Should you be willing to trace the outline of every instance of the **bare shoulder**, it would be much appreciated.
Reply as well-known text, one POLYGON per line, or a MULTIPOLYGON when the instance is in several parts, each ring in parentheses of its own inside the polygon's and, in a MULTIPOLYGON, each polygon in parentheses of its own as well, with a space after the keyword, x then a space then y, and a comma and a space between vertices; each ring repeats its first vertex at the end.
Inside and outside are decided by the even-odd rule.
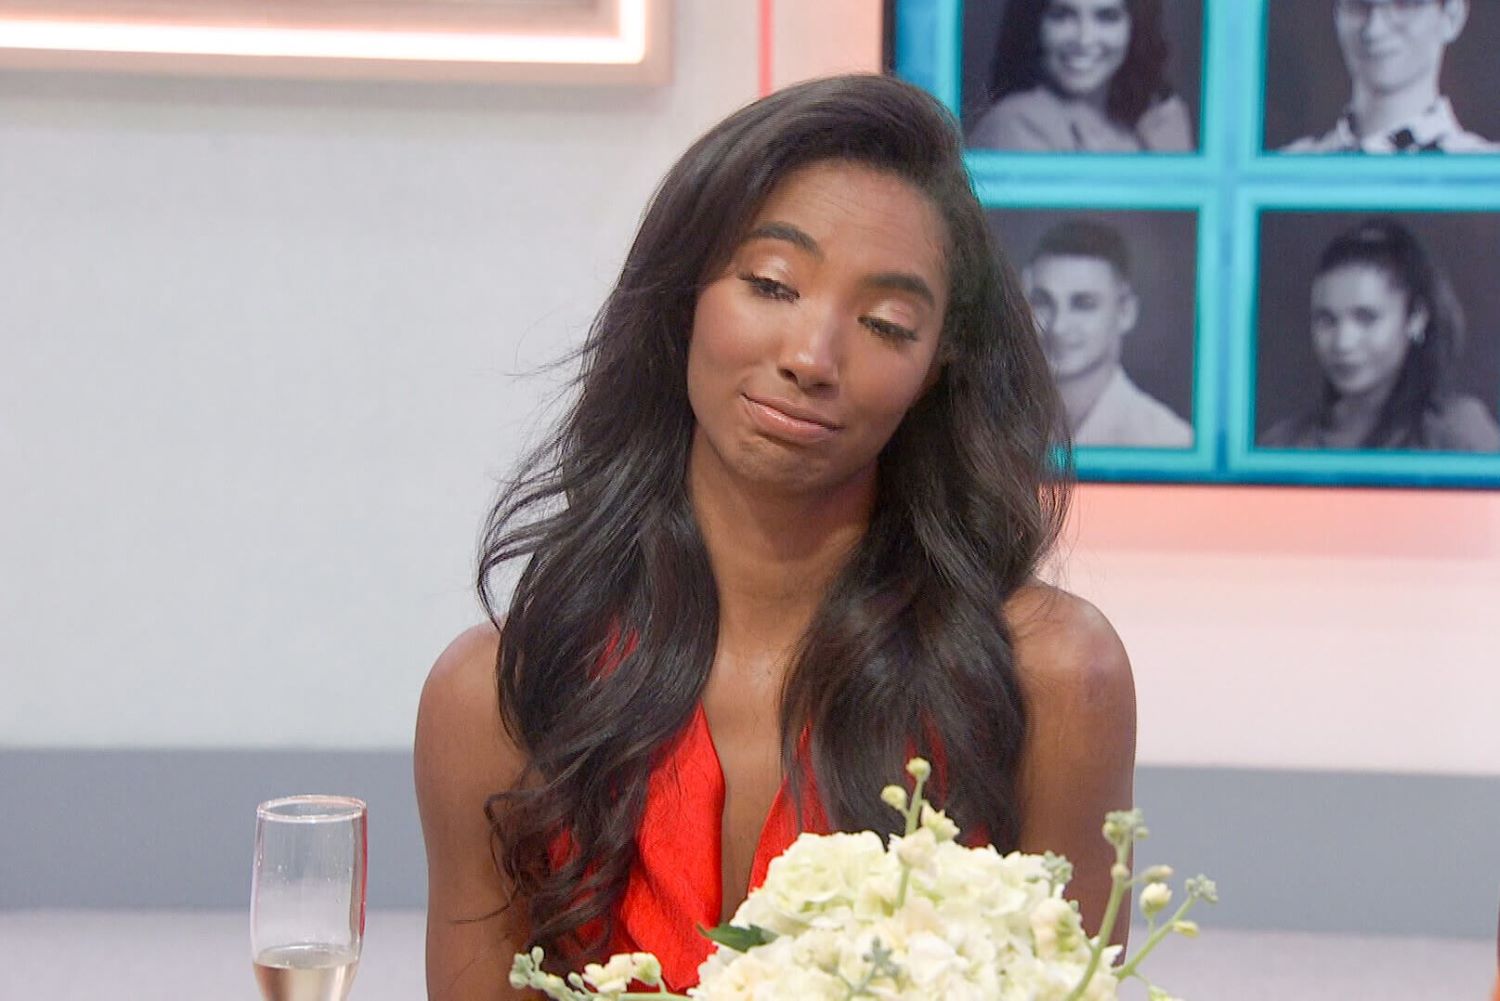
POLYGON ((1129 659, 1116 631, 1102 612, 1089 602, 1062 589, 1035 582, 1019 590, 1005 605, 1004 614, 1015 644, 1017 671, 1027 698, 1034 703, 1107 712, 1134 708, 1134 683, 1129 659))
POLYGON ((486 795, 503 790, 515 780, 523 763, 522 755, 505 733, 501 716, 495 670, 500 634, 487 622, 464 631, 440 654, 429 673, 419 701, 415 740, 416 781, 419 799, 445 788, 451 794, 484 791, 486 795))
POLYGON ((428 865, 427 996, 444 1001, 499 1001, 523 996, 508 987, 506 978, 511 956, 529 937, 523 907, 511 907, 512 887, 495 865, 493 835, 484 807, 492 795, 514 787, 526 760, 503 729, 495 669, 500 635, 488 624, 464 631, 441 653, 429 672, 419 703, 414 752, 414 777, 428 865))
POLYGON ((470 628, 459 634, 440 654, 430 670, 423 689, 419 712, 419 724, 425 719, 441 717, 435 721, 446 723, 478 723, 479 707, 493 704, 495 722, 499 720, 498 704, 495 700, 495 669, 500 637, 493 624, 485 623, 470 628))
MULTIPOLYGON (((1026 737, 1017 775, 1022 821, 1018 847, 1027 852, 1053 851, 1067 856, 1076 868, 1068 893, 1080 903, 1087 930, 1098 930, 1110 892, 1113 851, 1098 833, 1106 812, 1132 806, 1136 731, 1135 693, 1130 663, 1119 637, 1105 616, 1089 602, 1056 588, 1033 583, 1009 599, 1003 611, 1014 640, 1016 670, 1026 703, 1026 737)), ((1125 932, 1120 930, 1115 941, 1123 941, 1125 932)))

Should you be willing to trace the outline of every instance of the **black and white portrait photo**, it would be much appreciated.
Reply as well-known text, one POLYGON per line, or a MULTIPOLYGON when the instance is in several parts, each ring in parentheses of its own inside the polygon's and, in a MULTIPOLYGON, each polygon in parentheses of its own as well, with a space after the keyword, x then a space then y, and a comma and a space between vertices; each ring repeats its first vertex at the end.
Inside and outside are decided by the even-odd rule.
POLYGON ((1268 0, 1264 149, 1288 153, 1500 153, 1500 104, 1495 98, 1500 76, 1500 4, 1492 0, 1268 0))
POLYGON ((1126 211, 1003 209, 989 211, 991 224, 1003 248, 1020 271, 1046 356, 1056 379, 1074 445, 1184 449, 1193 446, 1192 407, 1193 402, 1197 215, 1190 211, 1126 211))
POLYGON ((1264 448, 1323 449, 1391 449, 1437 452, 1500 452, 1500 284, 1495 281, 1494 257, 1478 249, 1500 247, 1500 212, 1408 212, 1392 215, 1339 212, 1262 212, 1256 334, 1255 443, 1264 448))
POLYGON ((961 106, 965 134, 971 148, 1034 152, 1196 152, 1198 146, 1203 50, 1203 0, 966 0, 963 17, 961 106))

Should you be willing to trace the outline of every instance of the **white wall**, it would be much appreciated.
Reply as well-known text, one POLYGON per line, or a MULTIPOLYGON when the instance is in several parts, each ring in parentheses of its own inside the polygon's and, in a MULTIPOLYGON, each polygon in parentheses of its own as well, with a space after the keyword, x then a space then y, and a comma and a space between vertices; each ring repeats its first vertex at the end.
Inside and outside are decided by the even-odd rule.
MULTIPOLYGON (((149 80, 71 75, 0 76, 0 478, 0 747, 398 747, 407 744, 416 693, 432 655, 476 613, 468 582, 478 518, 556 379, 515 379, 576 341, 617 265, 646 195, 670 161, 703 127, 755 94, 756 3, 681 0, 674 85, 656 91, 149 80)), ((1109 612, 1130 648, 1138 674, 1143 763, 1499 774, 1500 496, 1488 494, 1090 486, 1081 490, 1065 581, 1109 612)), ((828 64, 847 68, 874 59, 868 26, 853 22, 828 64)), ((816 71, 817 54, 786 40, 775 79, 798 79, 816 71)), ((807 38, 781 21, 777 39, 807 38)))
POLYGON ((1106 610, 1125 641, 1136 671, 1139 707, 1139 758, 1144 763, 1500 775, 1500 728, 1494 723, 1500 682, 1500 493, 1089 485, 1080 490, 1064 580, 1106 610))
POLYGON ((557 378, 515 379, 577 342, 620 261, 644 201, 674 156, 709 124, 756 95, 757 43, 754 3, 679 3, 674 85, 652 90, 279 83, 12 74, 0 76, 0 471, 0 746, 396 746, 408 744, 416 694, 431 658, 477 611, 469 583, 479 517, 557 378))

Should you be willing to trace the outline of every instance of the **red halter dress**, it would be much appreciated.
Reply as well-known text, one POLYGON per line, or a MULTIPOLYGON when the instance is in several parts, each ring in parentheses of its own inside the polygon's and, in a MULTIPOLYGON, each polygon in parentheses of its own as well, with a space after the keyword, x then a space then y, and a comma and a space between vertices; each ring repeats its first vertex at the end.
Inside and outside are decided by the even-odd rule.
MULTIPOLYGON (((699 704, 684 731, 651 774, 645 808, 637 834, 638 855, 615 914, 615 925, 606 953, 647 951, 660 958, 665 984, 675 993, 697 984, 697 969, 714 947, 697 929, 718 926, 723 902, 721 826, 726 784, 703 709, 699 704)), ((753 861, 749 886, 752 890, 764 881, 770 861, 788 848, 802 830, 828 834, 827 822, 813 788, 803 794, 803 826, 799 828, 794 802, 784 780, 764 823, 753 861)))

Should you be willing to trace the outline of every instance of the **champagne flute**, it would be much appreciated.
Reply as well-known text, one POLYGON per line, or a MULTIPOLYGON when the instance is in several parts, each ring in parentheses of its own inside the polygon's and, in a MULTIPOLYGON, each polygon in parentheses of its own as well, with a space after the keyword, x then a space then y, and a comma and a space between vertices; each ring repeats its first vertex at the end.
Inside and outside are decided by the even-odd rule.
POLYGON ((356 798, 319 795, 281 798, 258 805, 251 901, 251 949, 256 979, 265 1001, 344 1001, 359 962, 364 926, 366 878, 366 804, 356 798))

